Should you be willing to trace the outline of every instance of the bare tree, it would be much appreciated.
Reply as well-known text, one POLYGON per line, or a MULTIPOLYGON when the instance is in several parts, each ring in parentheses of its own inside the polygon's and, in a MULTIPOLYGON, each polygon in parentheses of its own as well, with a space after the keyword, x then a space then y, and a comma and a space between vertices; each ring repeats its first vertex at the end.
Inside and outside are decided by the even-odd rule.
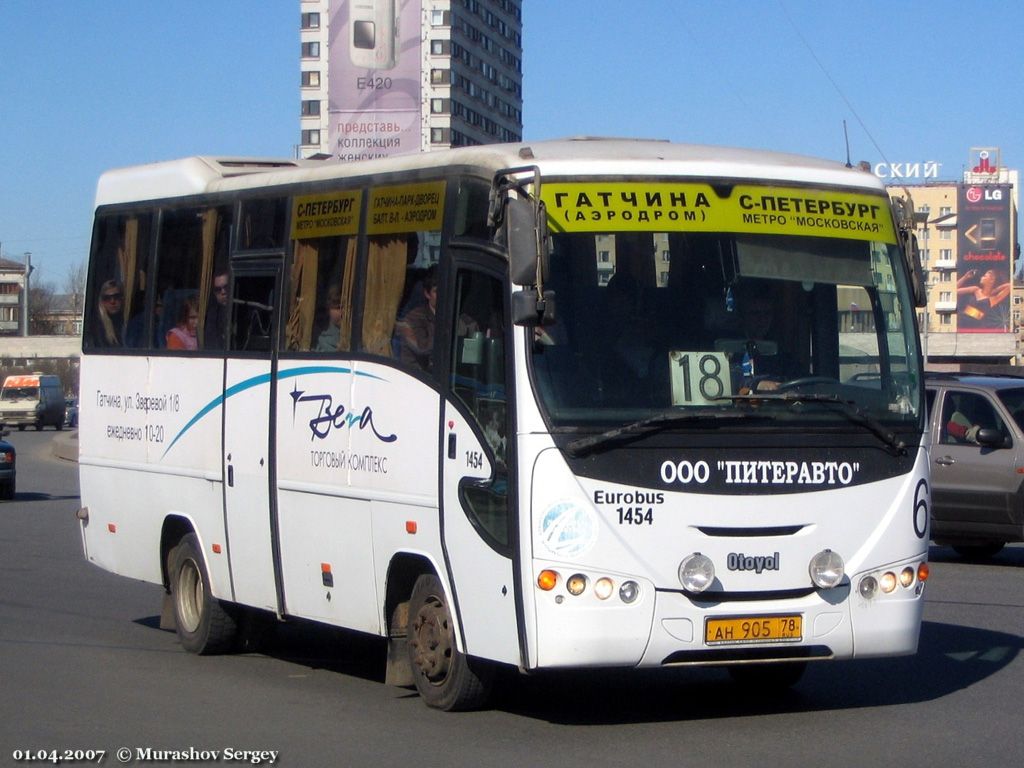
POLYGON ((69 297, 69 307, 80 313, 84 305, 84 297, 87 275, 87 266, 85 262, 79 261, 69 266, 65 276, 64 285, 64 291, 69 297))
POLYGON ((48 335, 56 333, 56 325, 53 320, 53 313, 57 306, 56 293, 52 283, 40 280, 32 282, 29 298, 29 335, 48 335))

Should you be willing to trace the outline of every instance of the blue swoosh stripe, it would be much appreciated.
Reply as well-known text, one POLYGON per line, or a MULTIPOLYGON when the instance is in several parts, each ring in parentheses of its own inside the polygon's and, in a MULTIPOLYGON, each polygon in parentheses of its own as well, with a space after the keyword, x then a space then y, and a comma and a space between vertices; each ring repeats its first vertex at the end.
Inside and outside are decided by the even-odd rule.
MULTIPOLYGON (((223 404, 226 399, 257 386, 270 383, 270 374, 261 374, 240 382, 226 389, 223 394, 214 398, 197 412, 180 430, 167 447, 161 457, 162 460, 179 440, 199 421, 212 411, 223 404)), ((290 369, 284 372, 278 371, 278 381, 305 375, 328 373, 351 374, 380 381, 387 381, 381 377, 371 373, 354 371, 350 368, 335 366, 317 365, 290 369)))

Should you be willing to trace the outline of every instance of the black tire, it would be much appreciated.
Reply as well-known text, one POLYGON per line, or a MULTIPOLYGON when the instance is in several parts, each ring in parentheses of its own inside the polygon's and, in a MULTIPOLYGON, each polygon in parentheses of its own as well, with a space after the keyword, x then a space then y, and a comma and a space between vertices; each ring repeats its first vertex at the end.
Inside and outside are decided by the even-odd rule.
POLYGON ((471 664, 469 659, 457 649, 453 623, 448 602, 439 579, 433 574, 424 574, 417 579, 410 598, 407 637, 407 647, 416 687, 424 702, 430 707, 447 711, 461 711, 479 708, 485 704, 490 694, 492 679, 491 670, 477 662, 471 664))
POLYGON ((190 652, 205 655, 223 653, 233 650, 237 636, 237 623, 232 615, 221 602, 211 595, 209 578, 196 534, 188 533, 168 555, 168 572, 177 634, 183 647, 190 652))
POLYGON ((12 500, 15 496, 15 481, 11 480, 0 486, 0 498, 7 500, 12 500))
POLYGON ((1005 547, 1005 542, 988 542, 983 544, 961 545, 953 545, 952 548, 961 556, 968 559, 988 559, 999 553, 1005 547))
POLYGON ((732 665, 727 668, 735 683, 746 687, 769 691, 773 690, 778 691, 787 689, 795 685, 801 678, 807 666, 807 662, 782 662, 784 663, 748 664, 742 664, 732 665))

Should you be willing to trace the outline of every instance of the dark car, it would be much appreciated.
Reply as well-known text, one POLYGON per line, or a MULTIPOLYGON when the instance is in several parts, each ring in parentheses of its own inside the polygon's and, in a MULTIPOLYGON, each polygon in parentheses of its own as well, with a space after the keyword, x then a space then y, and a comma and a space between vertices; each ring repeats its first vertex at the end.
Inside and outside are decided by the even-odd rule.
POLYGON ((14 446, 3 438, 10 434, 6 428, 0 431, 0 499, 13 499, 15 495, 16 483, 16 452, 14 446))
POLYGON ((962 556, 989 557, 999 552, 1006 543, 1024 541, 1024 377, 995 375, 930 373, 925 377, 931 429, 932 539, 937 544, 952 546, 962 556))

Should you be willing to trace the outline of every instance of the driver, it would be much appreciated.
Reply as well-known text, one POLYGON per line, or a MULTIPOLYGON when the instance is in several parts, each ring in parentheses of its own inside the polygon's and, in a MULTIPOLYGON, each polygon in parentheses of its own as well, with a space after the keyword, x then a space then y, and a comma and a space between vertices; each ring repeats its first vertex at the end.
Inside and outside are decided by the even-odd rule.
POLYGON ((792 379, 800 375, 791 359, 782 351, 774 338, 775 302, 772 294, 766 291, 751 291, 740 304, 741 324, 746 343, 746 350, 735 355, 734 365, 738 370, 741 394, 776 390, 782 382, 792 379))

